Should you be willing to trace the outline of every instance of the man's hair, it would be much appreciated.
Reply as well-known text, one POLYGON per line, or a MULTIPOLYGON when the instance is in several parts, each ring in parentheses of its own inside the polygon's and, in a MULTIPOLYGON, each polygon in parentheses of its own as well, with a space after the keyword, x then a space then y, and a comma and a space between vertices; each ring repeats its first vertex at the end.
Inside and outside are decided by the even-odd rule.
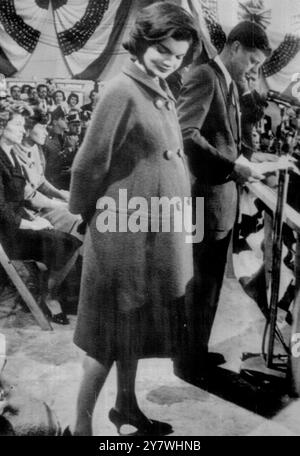
POLYGON ((48 92, 48 88, 46 84, 41 83, 41 85, 40 83, 37 87, 37 92, 39 92, 41 88, 46 88, 48 92))
POLYGON ((153 45, 171 37, 177 40, 186 40, 190 41, 195 45, 198 41, 198 36, 193 18, 190 14, 181 7, 173 3, 166 1, 161 1, 144 8, 137 14, 135 22, 131 30, 129 38, 123 45, 125 49, 129 51, 133 55, 139 58, 143 56, 149 46, 153 45))
POLYGON ((257 49, 263 52, 267 58, 269 57, 272 51, 270 47, 269 41, 267 36, 263 28, 254 22, 244 21, 237 24, 230 32, 227 39, 227 44, 229 45, 236 41, 240 42, 242 46, 249 50, 253 50, 257 49))

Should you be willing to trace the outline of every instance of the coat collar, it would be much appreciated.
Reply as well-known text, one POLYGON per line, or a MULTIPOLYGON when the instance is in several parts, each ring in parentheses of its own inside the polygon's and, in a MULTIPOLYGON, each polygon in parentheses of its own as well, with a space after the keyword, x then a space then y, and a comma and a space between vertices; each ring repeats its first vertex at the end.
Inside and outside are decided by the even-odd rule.
POLYGON ((161 83, 164 88, 164 90, 161 86, 154 82, 152 78, 148 74, 143 71, 130 59, 124 66, 122 70, 124 74, 125 74, 150 89, 154 93, 159 95, 165 99, 172 99, 175 104, 175 99, 172 93, 167 84, 164 80, 161 80, 161 83))
POLYGON ((12 170, 14 167, 14 166, 8 157, 5 151, 0 146, 0 159, 6 167, 7 167, 12 170))
POLYGON ((226 83, 228 91, 230 86, 230 85, 233 81, 233 80, 229 72, 226 67, 222 61, 219 54, 214 59, 214 61, 220 69, 222 72, 224 76, 226 83))
POLYGON ((211 60, 207 63, 213 68, 217 75, 220 81, 224 97, 227 103, 228 88, 224 74, 219 66, 215 61, 216 60, 211 60))

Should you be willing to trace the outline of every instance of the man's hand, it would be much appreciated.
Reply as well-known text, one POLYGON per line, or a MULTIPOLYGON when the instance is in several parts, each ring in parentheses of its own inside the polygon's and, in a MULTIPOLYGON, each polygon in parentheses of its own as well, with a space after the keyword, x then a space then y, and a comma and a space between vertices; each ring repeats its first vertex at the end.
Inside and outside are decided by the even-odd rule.
POLYGON ((29 229, 37 231, 45 229, 53 229, 53 225, 47 220, 41 217, 37 216, 34 220, 28 220, 22 219, 20 226, 20 229, 29 229))
POLYGON ((235 162, 232 174, 231 173, 231 178, 238 183, 238 184, 243 185, 248 182, 256 182, 261 180, 264 179, 264 175, 261 174, 255 171, 248 166, 240 163, 235 162))

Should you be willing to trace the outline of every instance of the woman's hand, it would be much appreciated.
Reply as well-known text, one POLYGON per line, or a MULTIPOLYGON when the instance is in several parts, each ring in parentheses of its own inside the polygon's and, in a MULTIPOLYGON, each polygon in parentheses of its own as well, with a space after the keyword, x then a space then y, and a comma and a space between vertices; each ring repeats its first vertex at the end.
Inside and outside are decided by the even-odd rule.
POLYGON ((60 190, 60 196, 63 201, 68 202, 69 200, 70 192, 66 190, 60 190))
POLYGON ((53 229, 53 225, 47 220, 41 217, 37 217, 33 220, 28 220, 22 219, 20 226, 20 229, 29 229, 37 231, 45 229, 53 229))

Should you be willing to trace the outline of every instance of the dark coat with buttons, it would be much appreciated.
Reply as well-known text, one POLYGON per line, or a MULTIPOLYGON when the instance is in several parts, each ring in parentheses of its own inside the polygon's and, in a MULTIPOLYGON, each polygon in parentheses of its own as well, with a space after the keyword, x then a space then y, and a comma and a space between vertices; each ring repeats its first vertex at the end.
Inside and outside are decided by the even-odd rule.
POLYGON ((182 140, 173 97, 167 86, 163 89, 131 61, 119 75, 106 85, 97 106, 83 143, 75 159, 72 172, 70 206, 71 212, 82 214, 88 221, 88 229, 86 234, 80 300, 75 341, 86 352, 103 362, 120 358, 128 351, 138 357, 172 355, 176 343, 174 336, 179 320, 178 313, 186 292, 186 288, 192 276, 192 244, 187 243, 185 232, 151 232, 150 226, 155 218, 150 212, 152 197, 180 198, 174 208, 175 213, 181 210, 183 198, 190 196, 189 174, 182 151, 182 140), (126 204, 122 205, 122 198, 129 199, 142 196, 145 203, 139 210, 140 223, 146 228, 144 232, 135 232, 118 227, 121 219, 127 222, 135 211, 134 199, 126 216, 126 204), (110 206, 110 214, 113 232, 101 232, 101 225, 105 200, 110 206), (114 228, 115 216, 117 221, 114 228))
POLYGON ((237 109, 235 118, 229 113, 229 95, 224 75, 217 64, 212 59, 209 63, 200 65, 196 63, 185 76, 184 83, 178 101, 178 113, 184 141, 185 151, 188 157, 191 170, 196 179, 194 186, 194 194, 204 197, 205 227, 207 233, 217 237, 232 229, 237 215, 237 192, 236 183, 230 179, 230 175, 233 170, 234 162, 237 158, 239 153, 239 145, 241 136, 240 129, 240 116, 237 90, 235 85, 234 96, 237 109))

